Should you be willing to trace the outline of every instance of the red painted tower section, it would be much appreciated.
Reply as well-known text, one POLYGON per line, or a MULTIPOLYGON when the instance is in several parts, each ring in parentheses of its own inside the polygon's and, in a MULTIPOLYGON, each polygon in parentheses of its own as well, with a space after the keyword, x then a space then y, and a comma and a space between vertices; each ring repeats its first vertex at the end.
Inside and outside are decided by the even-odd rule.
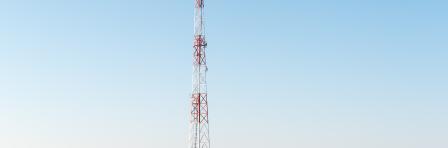
POLYGON ((207 70, 206 59, 206 48, 207 44, 205 40, 204 26, 203 22, 204 6, 204 0, 195 0, 194 34, 193 53, 193 87, 191 99, 190 126, 189 144, 189 148, 210 148, 209 129, 208 106, 207 89, 206 74, 207 70))

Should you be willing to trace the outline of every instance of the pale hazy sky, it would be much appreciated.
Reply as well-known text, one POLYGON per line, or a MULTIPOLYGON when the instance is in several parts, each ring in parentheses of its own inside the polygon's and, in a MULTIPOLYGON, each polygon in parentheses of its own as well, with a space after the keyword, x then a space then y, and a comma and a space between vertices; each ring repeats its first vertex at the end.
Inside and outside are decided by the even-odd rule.
MULTIPOLYGON (((210 115, 212 148, 448 148, 448 2, 441 0, 339 0, 207 0, 207 17, 210 115)), ((188 103, 191 86, 191 61, 193 33, 193 0, 0 0, 0 148, 186 148, 188 103)))

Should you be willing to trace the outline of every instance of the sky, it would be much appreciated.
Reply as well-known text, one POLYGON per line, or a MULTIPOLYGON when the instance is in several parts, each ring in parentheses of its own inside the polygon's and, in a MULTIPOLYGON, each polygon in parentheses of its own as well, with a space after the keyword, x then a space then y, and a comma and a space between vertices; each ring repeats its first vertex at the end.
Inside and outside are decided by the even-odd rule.
MULTIPOLYGON (((337 0, 206 0, 206 19, 207 46, 211 144, 213 148, 270 148, 277 147, 300 148, 448 148, 448 26, 448 2, 441 0, 337 0)), ((162 0, 0 0, 0 148, 187 148, 188 114, 189 97, 191 92, 193 21, 194 1, 162 0)))

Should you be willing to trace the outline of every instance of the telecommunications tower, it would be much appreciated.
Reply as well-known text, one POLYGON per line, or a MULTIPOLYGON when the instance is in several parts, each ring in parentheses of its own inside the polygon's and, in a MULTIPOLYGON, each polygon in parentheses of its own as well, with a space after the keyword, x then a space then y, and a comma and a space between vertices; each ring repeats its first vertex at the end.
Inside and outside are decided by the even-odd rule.
POLYGON ((203 19, 204 9, 204 0, 195 0, 194 34, 193 53, 193 84, 191 100, 190 125, 189 144, 188 148, 210 148, 209 129, 208 107, 207 90, 206 74, 207 70, 205 49, 207 45, 205 38, 203 19))

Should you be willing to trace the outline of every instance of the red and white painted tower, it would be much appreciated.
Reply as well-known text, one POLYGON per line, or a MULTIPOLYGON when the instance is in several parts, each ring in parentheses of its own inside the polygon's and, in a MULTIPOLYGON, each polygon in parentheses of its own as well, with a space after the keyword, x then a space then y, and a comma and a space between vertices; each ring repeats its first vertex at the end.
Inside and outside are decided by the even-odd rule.
POLYGON ((189 148, 210 148, 209 129, 208 107, 206 73, 207 71, 206 59, 206 55, 205 51, 207 44, 205 40, 204 25, 203 21, 204 7, 204 0, 195 0, 194 34, 193 55, 193 87, 191 99, 190 126, 189 144, 189 148))

